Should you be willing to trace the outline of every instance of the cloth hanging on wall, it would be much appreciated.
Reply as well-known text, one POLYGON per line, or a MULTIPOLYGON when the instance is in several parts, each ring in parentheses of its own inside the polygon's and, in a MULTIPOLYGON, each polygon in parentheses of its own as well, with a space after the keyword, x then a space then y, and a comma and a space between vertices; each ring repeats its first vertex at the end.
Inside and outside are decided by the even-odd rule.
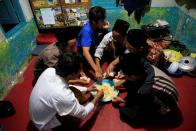
POLYGON ((116 7, 120 6, 118 5, 123 6, 124 4, 124 0, 116 0, 116 7))
MULTIPOLYGON (((148 5, 150 5, 151 0, 123 0, 125 10, 127 10, 128 14, 129 17, 134 11, 134 16, 137 22, 140 23, 141 17, 143 12, 148 5)), ((123 1, 121 0, 116 0, 116 2, 119 1, 123 1)))

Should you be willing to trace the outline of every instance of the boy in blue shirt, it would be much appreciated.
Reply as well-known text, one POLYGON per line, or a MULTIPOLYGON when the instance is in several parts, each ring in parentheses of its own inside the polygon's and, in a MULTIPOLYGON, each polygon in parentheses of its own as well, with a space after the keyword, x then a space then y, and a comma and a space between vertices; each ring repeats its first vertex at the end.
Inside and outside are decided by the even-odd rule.
POLYGON ((80 32, 78 36, 76 45, 78 49, 78 53, 79 51, 85 58, 87 62, 94 71, 98 70, 92 56, 94 56, 94 53, 96 48, 99 43, 97 41, 99 36, 98 35, 98 31, 100 30, 107 29, 110 27, 109 23, 105 23, 104 18, 105 20, 106 14, 106 12, 104 8, 98 6, 92 7, 89 12, 89 20, 84 26, 80 32))

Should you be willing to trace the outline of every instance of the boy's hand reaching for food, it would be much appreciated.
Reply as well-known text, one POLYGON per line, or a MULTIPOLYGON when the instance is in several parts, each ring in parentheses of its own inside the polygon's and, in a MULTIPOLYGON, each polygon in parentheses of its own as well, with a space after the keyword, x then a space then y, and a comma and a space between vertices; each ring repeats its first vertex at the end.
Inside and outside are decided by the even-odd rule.
POLYGON ((102 88, 100 91, 99 89, 96 95, 96 98, 97 96, 100 100, 103 96, 104 98, 104 92, 102 88))
POLYGON ((126 101, 120 97, 116 96, 118 97, 114 97, 112 100, 112 103, 117 104, 124 103, 126 101))
POLYGON ((122 87, 125 81, 126 80, 122 80, 118 81, 116 84, 115 82, 114 88, 115 90, 119 90, 120 87, 122 87))
POLYGON ((87 90, 87 91, 91 92, 89 91, 100 91, 93 85, 92 85, 88 87, 87 90))

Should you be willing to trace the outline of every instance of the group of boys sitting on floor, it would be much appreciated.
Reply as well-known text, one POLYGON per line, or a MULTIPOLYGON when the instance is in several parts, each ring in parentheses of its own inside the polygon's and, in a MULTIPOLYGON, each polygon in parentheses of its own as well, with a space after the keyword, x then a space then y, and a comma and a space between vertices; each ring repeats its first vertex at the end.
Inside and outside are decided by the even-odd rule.
POLYGON ((109 64, 106 70, 106 77, 112 72, 120 69, 123 75, 123 79, 116 83, 114 87, 116 89, 123 87, 127 90, 127 95, 125 99, 118 97, 114 97, 112 101, 115 104, 125 103, 119 109, 121 115, 129 119, 133 122, 141 122, 147 115, 149 116, 153 114, 165 115, 177 107, 178 99, 178 93, 174 83, 166 74, 156 67, 150 64, 146 58, 149 48, 147 41, 147 36, 144 30, 138 29, 130 29, 128 32, 129 23, 123 20, 117 19, 111 32, 109 32, 100 40, 100 32, 109 28, 110 24, 105 22, 106 12, 104 8, 97 6, 90 8, 89 15, 89 21, 84 26, 77 36, 75 32, 71 32, 68 30, 57 33, 56 35, 58 42, 51 44, 42 51, 34 65, 34 74, 37 79, 37 81, 32 91, 29 102, 29 110, 31 119, 35 125, 39 130, 55 130, 69 127, 69 122, 73 121, 77 123, 76 121, 85 119, 92 111, 98 102, 104 95, 103 90, 98 90, 93 86, 87 87, 74 86, 70 87, 70 84, 88 84, 87 81, 75 79, 84 74, 82 68, 86 68, 93 69, 95 73, 95 77, 98 81, 102 81, 104 78, 104 73, 101 67, 102 62, 108 62, 109 64), (87 105, 82 105, 81 99, 77 99, 76 92, 86 93, 90 91, 97 91, 96 95, 87 105), (77 52, 74 52, 75 43, 77 47, 77 52))

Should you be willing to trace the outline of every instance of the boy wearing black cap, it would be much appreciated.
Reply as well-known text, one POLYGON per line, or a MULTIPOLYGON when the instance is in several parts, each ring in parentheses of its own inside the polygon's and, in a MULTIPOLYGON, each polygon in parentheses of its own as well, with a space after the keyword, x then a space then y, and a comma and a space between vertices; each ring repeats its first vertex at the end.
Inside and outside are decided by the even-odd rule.
MULTIPOLYGON (((147 43, 147 37, 145 31, 138 29, 132 29, 128 31, 128 35, 126 39, 126 43, 125 45, 127 50, 131 53, 136 54, 140 56, 145 58, 147 55, 149 47, 147 43)), ((117 57, 114 61, 110 63, 110 64, 106 70, 106 74, 108 75, 111 71, 112 73, 114 69, 119 62, 119 57, 117 57)))
POLYGON ((102 70, 100 64, 100 62, 103 57, 104 53, 109 53, 106 57, 113 60, 121 54, 123 54, 125 50, 125 46, 124 41, 127 31, 129 27, 129 23, 123 20, 118 19, 115 23, 113 28, 112 31, 106 34, 97 48, 95 52, 95 57, 96 65, 98 70, 94 73, 96 73, 96 78, 100 81, 102 78, 102 70), (105 52, 106 51, 108 52, 105 52))

